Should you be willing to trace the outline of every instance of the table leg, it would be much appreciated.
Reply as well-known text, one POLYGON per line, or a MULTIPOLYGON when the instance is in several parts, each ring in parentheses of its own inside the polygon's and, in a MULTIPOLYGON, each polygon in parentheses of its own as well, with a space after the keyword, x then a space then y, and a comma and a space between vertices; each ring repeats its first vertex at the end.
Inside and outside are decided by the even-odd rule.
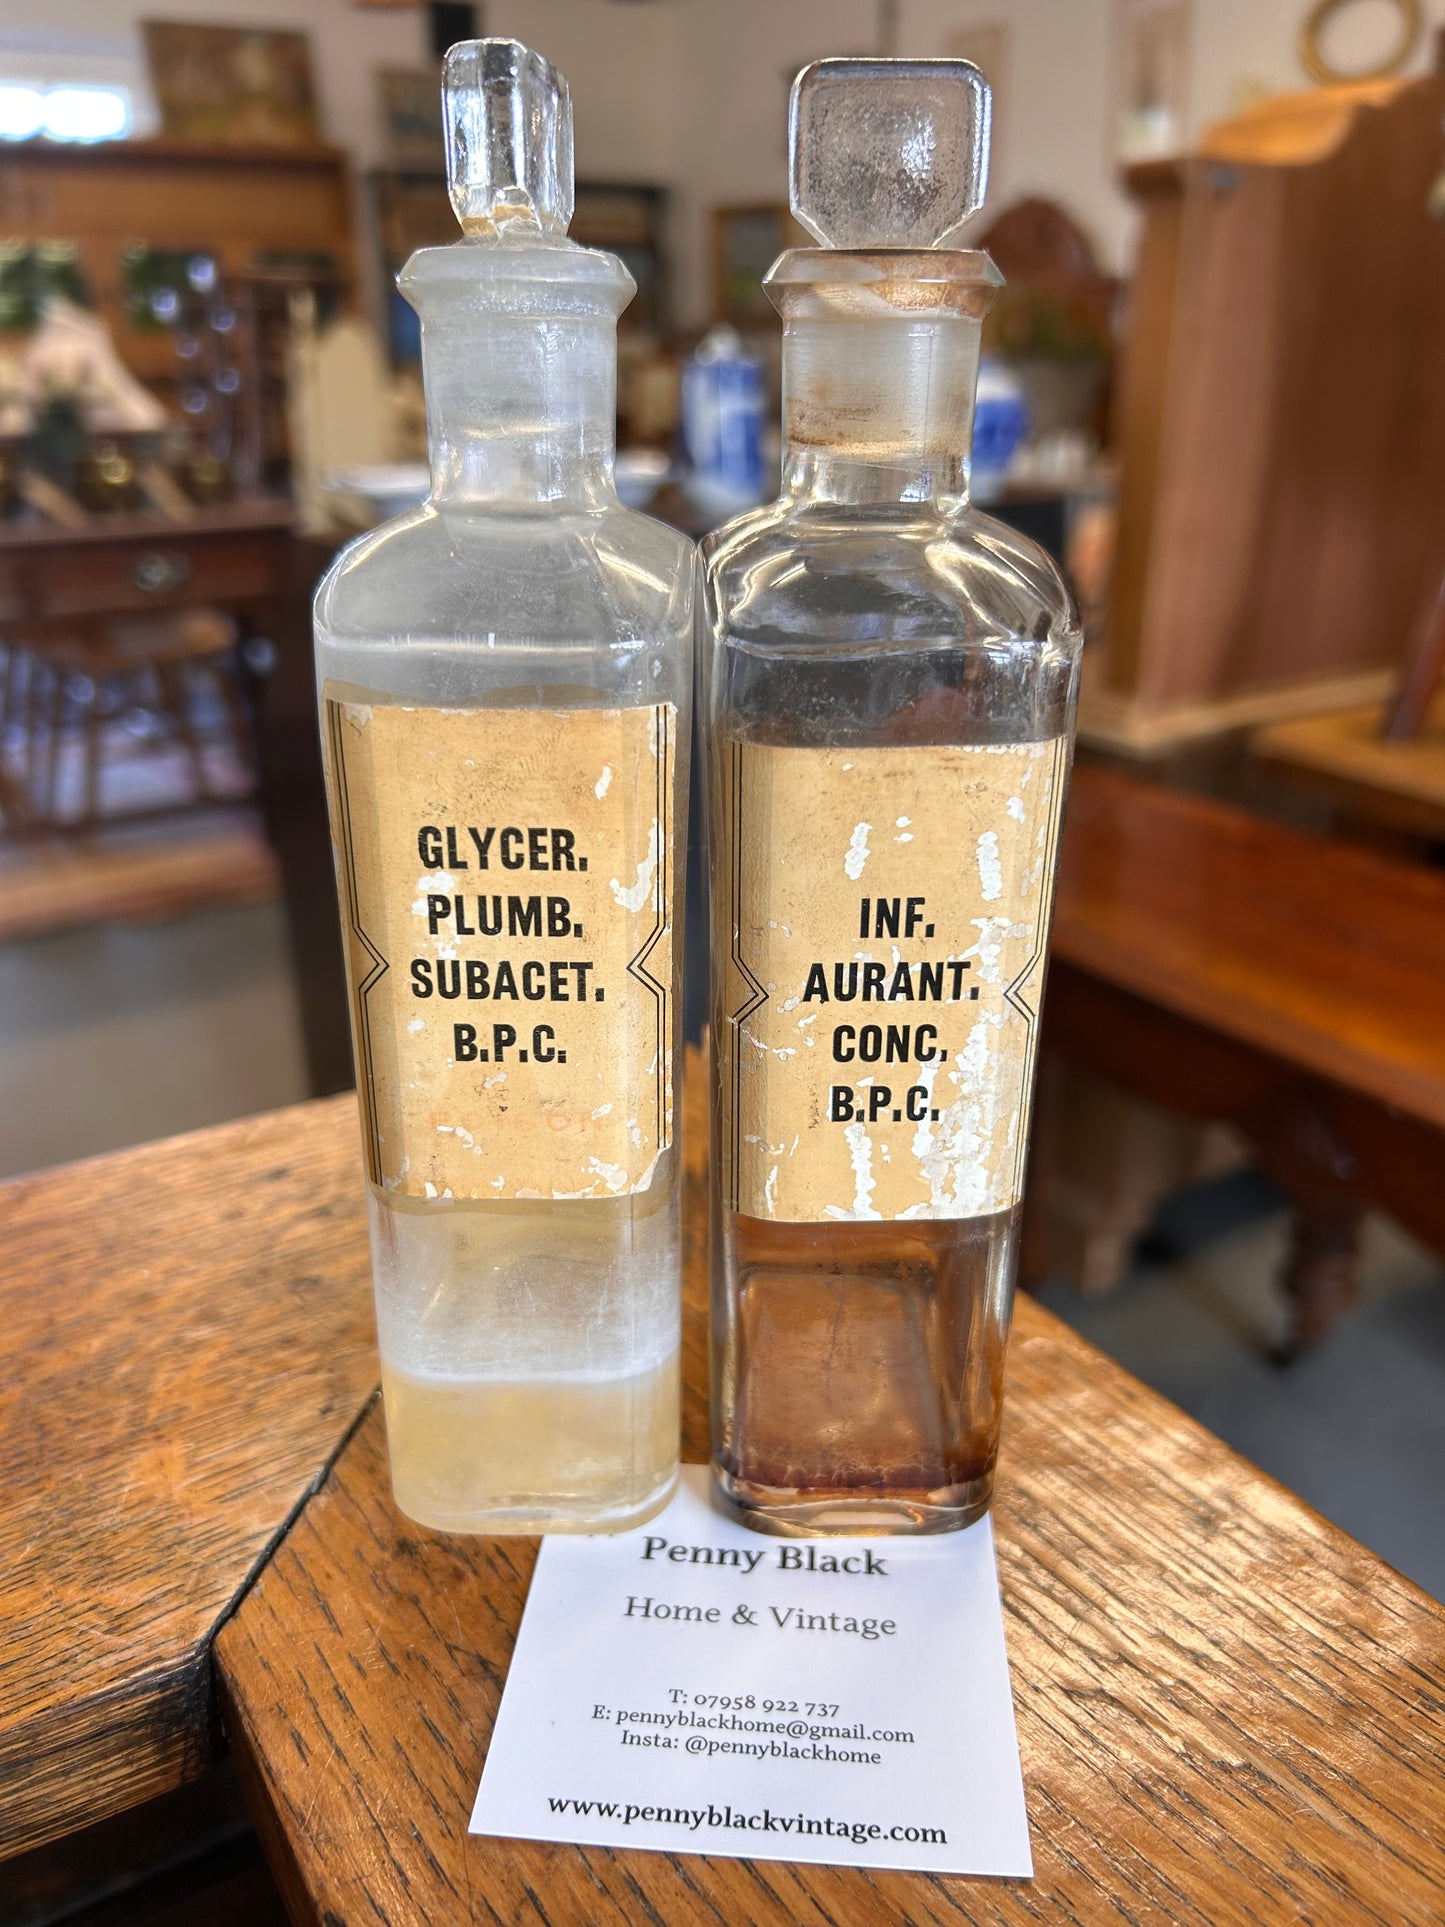
POLYGON ((1292 1308, 1291 1332, 1284 1351, 1286 1359, 1295 1357, 1321 1343, 1342 1314, 1353 1306, 1358 1294, 1357 1264, 1362 1207, 1352 1199, 1297 1201, 1293 1213, 1290 1250, 1281 1274, 1281 1282, 1292 1308))
POLYGON ((1445 1189, 1440 1180, 1445 1125, 1405 1111, 1370 1092, 1306 1075, 1269 1052, 1122 990, 1065 961, 1054 961, 1045 1011, 1044 1046, 1155 1104, 1198 1118, 1228 1121, 1244 1134, 1263 1169, 1289 1193, 1297 1211, 1294 1250, 1282 1277, 1296 1314, 1288 1357, 1321 1340, 1354 1298, 1354 1255, 1360 1215, 1366 1207, 1385 1210, 1434 1250, 1445 1251, 1445 1189))
POLYGON ((1319 1345, 1356 1300, 1359 1233, 1365 1205, 1359 1161, 1350 1132, 1335 1115, 1329 1092, 1304 1080, 1284 1080, 1251 1113, 1240 1120, 1266 1171, 1289 1192, 1293 1207, 1290 1248, 1279 1278, 1292 1310, 1290 1333, 1280 1353, 1284 1363, 1319 1345))

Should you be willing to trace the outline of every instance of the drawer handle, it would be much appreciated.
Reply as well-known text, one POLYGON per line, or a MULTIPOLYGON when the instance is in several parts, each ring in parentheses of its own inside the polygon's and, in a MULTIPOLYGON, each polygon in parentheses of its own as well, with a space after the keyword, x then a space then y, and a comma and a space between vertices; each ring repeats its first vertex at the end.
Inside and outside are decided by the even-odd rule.
POLYGON ((184 555, 149 554, 139 559, 134 567, 133 579, 137 588, 146 593, 161 593, 181 587, 191 576, 191 561, 184 555))

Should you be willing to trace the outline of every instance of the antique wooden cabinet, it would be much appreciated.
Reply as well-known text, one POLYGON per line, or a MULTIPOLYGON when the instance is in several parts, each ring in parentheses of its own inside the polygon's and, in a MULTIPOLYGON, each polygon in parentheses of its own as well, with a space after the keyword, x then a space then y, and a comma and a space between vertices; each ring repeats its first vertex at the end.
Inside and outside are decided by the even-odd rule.
POLYGON ((1194 157, 1131 169, 1127 183, 1141 204, 1144 224, 1116 421, 1121 460, 1119 541, 1110 623, 1087 661, 1081 732, 1119 747, 1147 753, 1219 729, 1380 696, 1398 669, 1445 558, 1445 71, 1421 79, 1342 86, 1270 101, 1208 131, 1194 157))

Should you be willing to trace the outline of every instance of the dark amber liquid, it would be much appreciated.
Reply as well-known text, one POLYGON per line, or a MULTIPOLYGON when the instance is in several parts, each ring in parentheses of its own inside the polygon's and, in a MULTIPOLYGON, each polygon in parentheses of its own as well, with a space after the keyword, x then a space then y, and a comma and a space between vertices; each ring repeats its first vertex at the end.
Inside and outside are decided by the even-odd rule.
POLYGON ((942 1531, 966 1524, 986 1510, 991 1491, 1002 1405, 1002 1375, 1018 1213, 1013 1211, 969 1220, 780 1225, 727 1213, 714 1316, 715 1457, 721 1489, 752 1525, 784 1532, 942 1531))

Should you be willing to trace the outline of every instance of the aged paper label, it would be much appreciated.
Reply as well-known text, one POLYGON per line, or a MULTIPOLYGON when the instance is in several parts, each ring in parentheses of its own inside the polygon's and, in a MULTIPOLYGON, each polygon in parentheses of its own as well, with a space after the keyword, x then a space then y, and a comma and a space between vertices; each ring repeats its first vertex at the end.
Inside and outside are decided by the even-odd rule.
POLYGON ((722 866, 732 923, 722 1055, 725 1181, 733 1207, 749 1217, 798 1222, 970 1217, 1007 1209, 1020 1197, 1057 842, 1068 762, 1067 741, 820 750, 724 743, 722 866))
POLYGON ((412 1197, 473 1199, 602 1198, 643 1190, 671 1136, 674 708, 441 709, 326 700, 326 749, 365 1140, 372 1181, 412 1197))

